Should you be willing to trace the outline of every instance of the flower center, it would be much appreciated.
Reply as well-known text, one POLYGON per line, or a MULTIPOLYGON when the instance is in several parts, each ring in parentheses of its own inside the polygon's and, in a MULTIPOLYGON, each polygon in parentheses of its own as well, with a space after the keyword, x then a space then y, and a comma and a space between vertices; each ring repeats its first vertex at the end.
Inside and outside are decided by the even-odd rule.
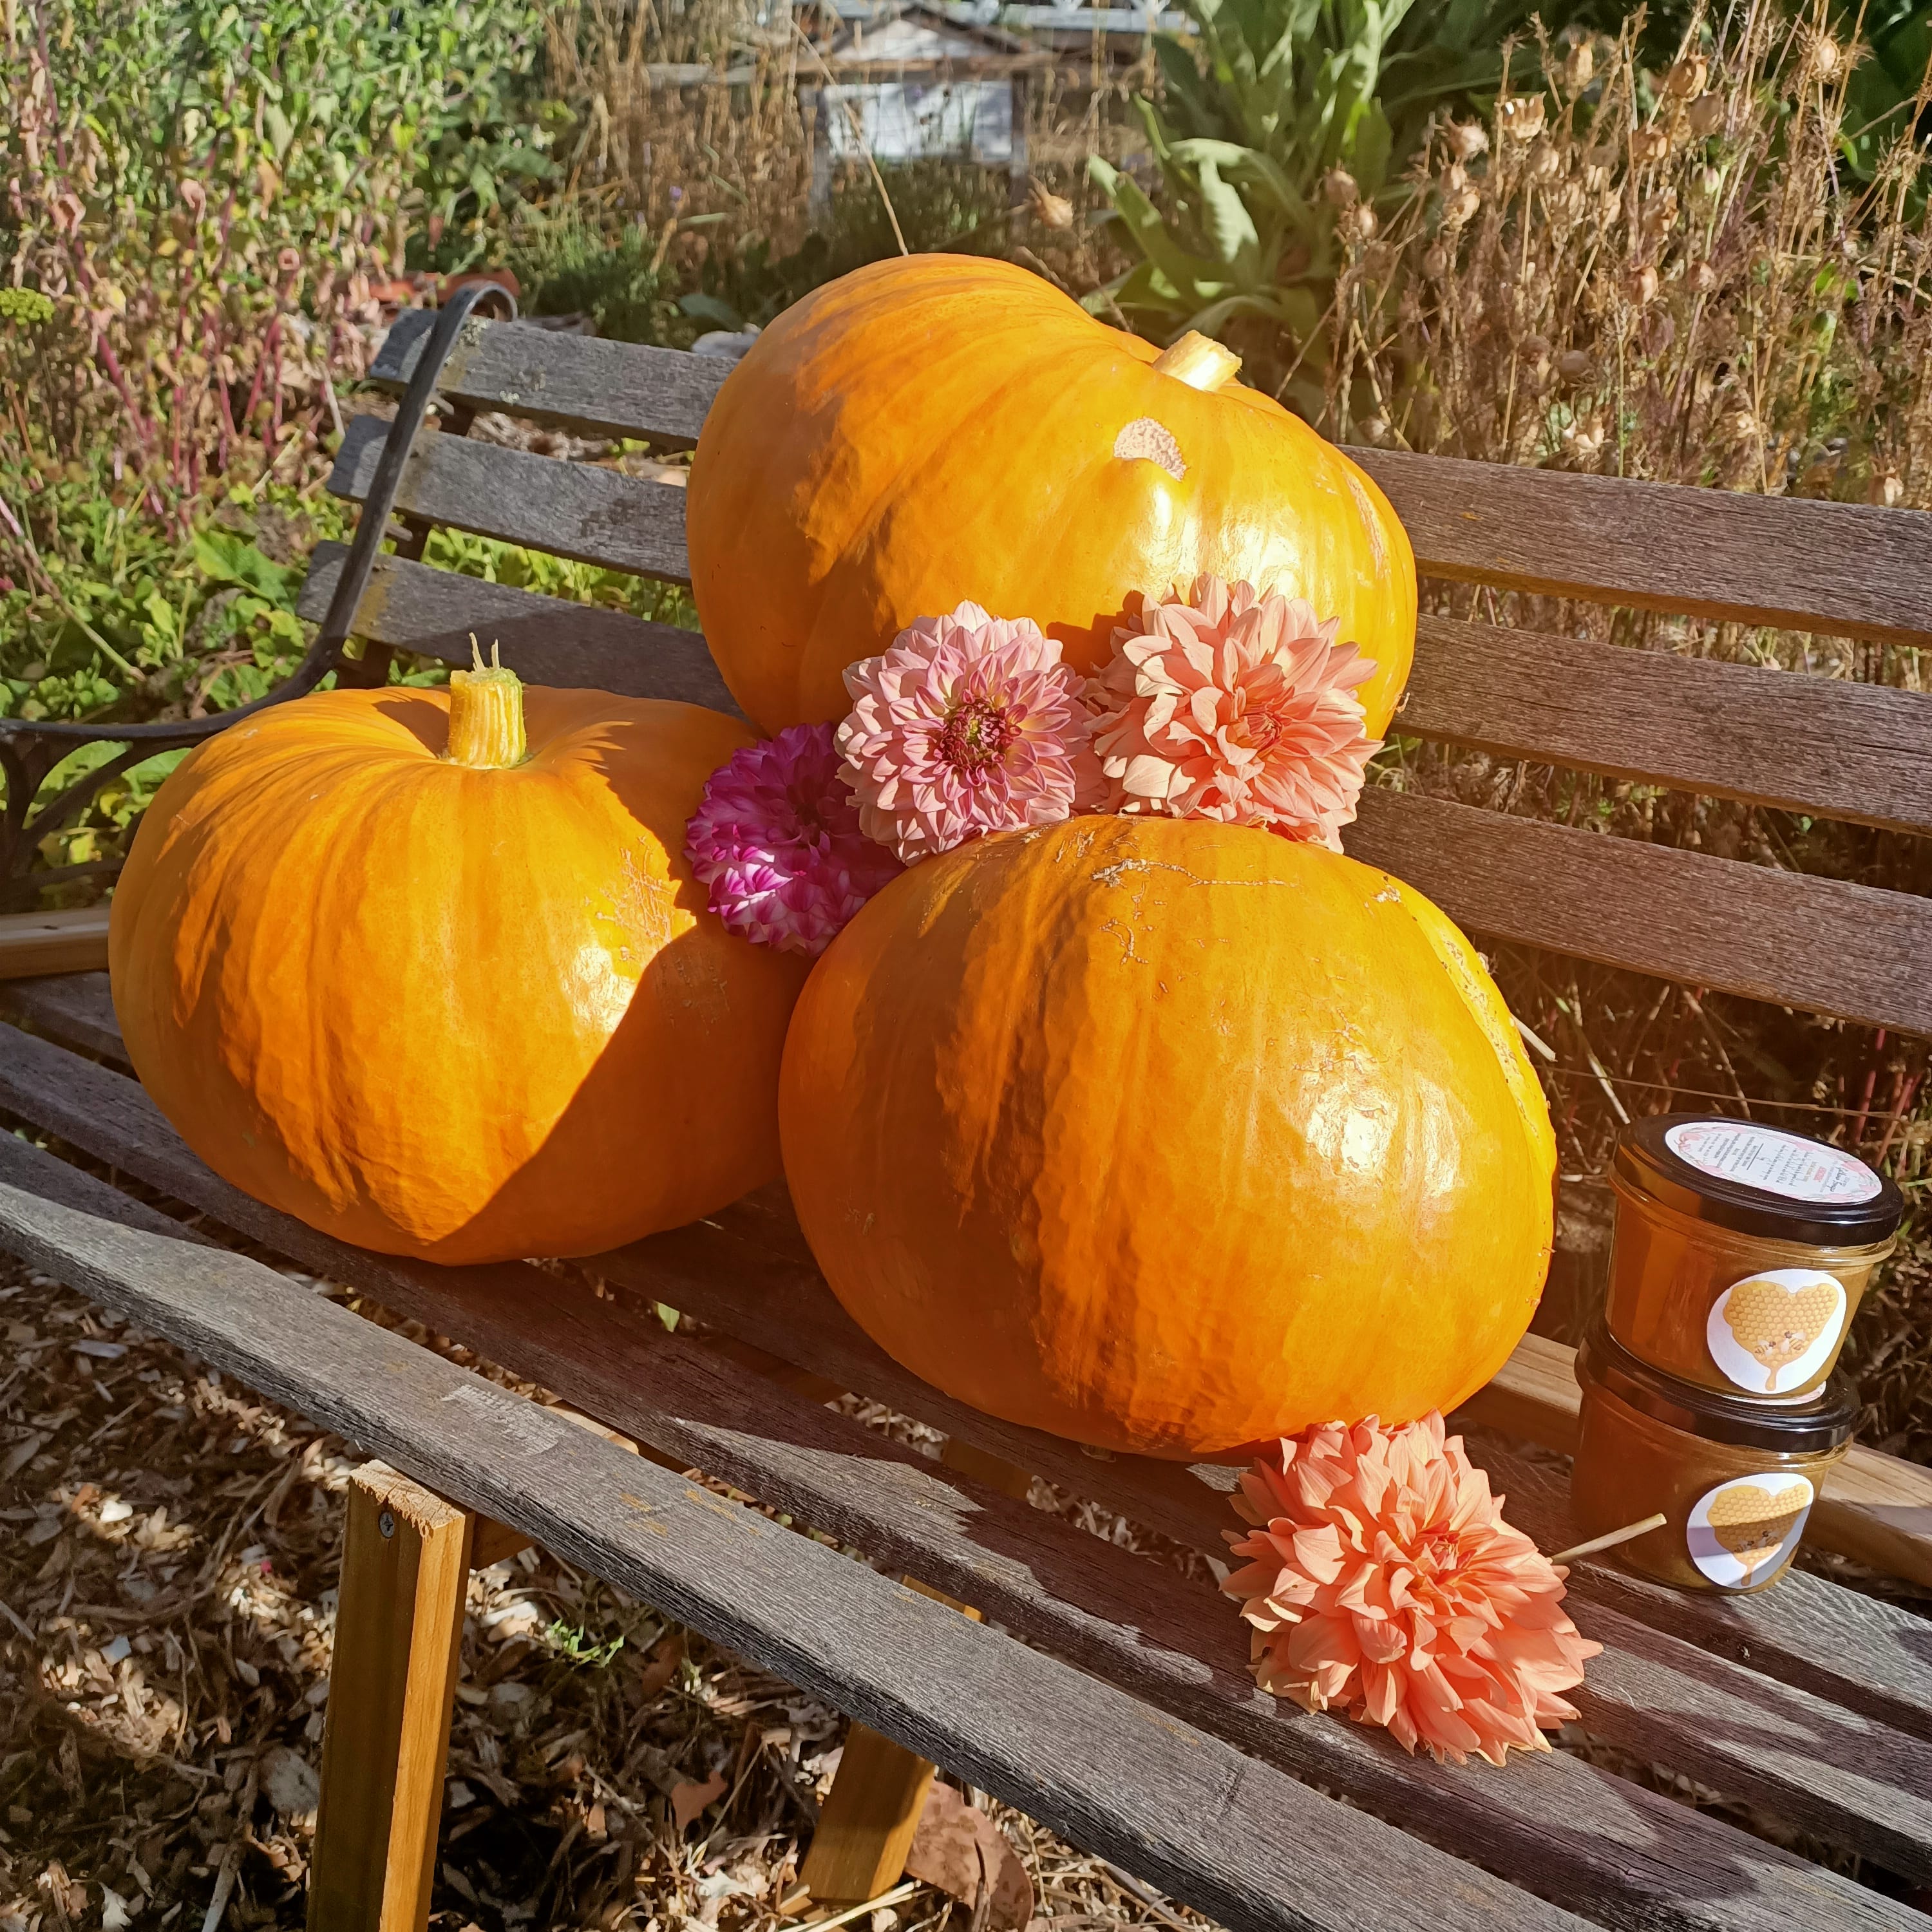
POLYGON ((949 714, 938 739, 937 749, 939 758, 956 770, 974 773, 998 763, 1019 732, 1005 707, 981 697, 968 700, 949 714))

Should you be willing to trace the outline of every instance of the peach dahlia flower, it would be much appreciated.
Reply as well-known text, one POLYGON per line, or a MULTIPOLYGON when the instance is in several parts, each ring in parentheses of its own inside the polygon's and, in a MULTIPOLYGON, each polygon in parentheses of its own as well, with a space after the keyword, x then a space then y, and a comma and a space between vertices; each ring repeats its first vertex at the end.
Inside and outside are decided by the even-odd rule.
POLYGON ((1405 1747, 1462 1763, 1471 1753, 1501 1766, 1508 1749, 1548 1750, 1542 1731, 1578 1715, 1558 1694, 1582 1682, 1584 1662, 1602 1646, 1582 1637, 1562 1608, 1564 1585, 1528 1538, 1504 1522, 1486 1479, 1435 1414, 1387 1430, 1375 1421, 1318 1426, 1280 1442, 1280 1466, 1264 1456, 1243 1478, 1234 1505, 1251 1531, 1226 1533, 1234 1555, 1250 1560, 1223 1584, 1252 1628, 1252 1667, 1261 1688, 1315 1712, 1334 1706, 1390 1730, 1405 1747))
POLYGON ((1114 652, 1089 693, 1096 715, 1094 742, 1109 786, 1108 809, 1123 813, 1207 818, 1260 826, 1340 850, 1339 829, 1353 820, 1367 762, 1381 745, 1367 736, 1357 688, 1376 668, 1350 644, 1336 644, 1338 618, 1322 622, 1306 600, 1257 592, 1251 585, 1202 574, 1187 596, 1145 603, 1137 620, 1114 631, 1114 652))

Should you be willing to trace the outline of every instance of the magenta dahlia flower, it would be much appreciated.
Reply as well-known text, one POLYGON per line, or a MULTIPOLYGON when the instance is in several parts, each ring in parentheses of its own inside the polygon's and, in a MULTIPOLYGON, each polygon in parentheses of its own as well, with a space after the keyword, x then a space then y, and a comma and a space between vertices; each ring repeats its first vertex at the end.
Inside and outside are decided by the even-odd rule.
POLYGON ((996 620, 975 604, 962 602, 950 616, 919 618, 881 655, 848 666, 844 677, 855 706, 837 734, 866 832, 910 864, 989 832, 1052 824, 1100 804, 1105 788, 1090 745, 1090 722, 1081 678, 1062 662, 1059 647, 1028 620, 996 620))
POLYGON ((1188 596, 1146 604, 1137 622, 1114 632, 1114 652, 1090 690, 1096 714, 1093 742, 1108 783, 1108 808, 1123 814, 1207 818, 1259 826, 1340 850, 1339 830, 1353 820, 1368 761, 1381 745, 1366 735, 1364 708, 1354 691, 1376 668, 1352 644, 1335 643, 1339 619, 1320 621, 1308 602, 1202 575, 1188 596))
POLYGON ((842 769, 830 724, 800 724, 737 752, 709 779, 698 810, 688 824, 686 855, 708 892, 710 908, 730 930, 758 944, 813 956, 821 952, 867 899, 904 869, 897 860, 862 832, 857 806, 842 769))

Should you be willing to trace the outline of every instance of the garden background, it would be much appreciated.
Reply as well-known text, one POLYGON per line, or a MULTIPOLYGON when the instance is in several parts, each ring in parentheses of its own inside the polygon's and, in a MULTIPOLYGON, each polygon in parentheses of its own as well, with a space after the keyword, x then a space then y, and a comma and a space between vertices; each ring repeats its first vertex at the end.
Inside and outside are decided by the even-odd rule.
MULTIPOLYGON (((1608 0, 1184 0, 1191 31, 1069 50, 1026 99, 1032 180, 952 161, 836 169, 828 212, 807 221, 813 135, 799 104, 837 16, 746 0, 423 0, 374 9, 317 0, 0 0, 0 715, 111 721, 201 716, 258 696, 296 663, 310 634, 293 607, 308 548, 346 522, 322 483, 382 330, 460 272, 508 271, 530 315, 627 340, 674 344, 760 326, 820 282, 904 245, 1002 255, 1156 340, 1198 327, 1238 349, 1246 374, 1338 440, 1726 488, 1932 508, 1932 231, 1924 167, 1932 10, 1919 0, 1670 0, 1645 14, 1608 0)), ((298 1924, 340 1516, 343 1448, 17 1272, 0 1300, 0 1928, 200 1922, 218 1892, 230 1924, 298 1924)), ((448 1925, 769 1924, 836 1753, 838 1721, 546 1558, 478 1581, 438 1902, 448 1925), (724 1812, 684 1813, 730 1770, 724 1812)), ((1570 1337, 1608 1232, 1601 1174, 1626 1117, 1706 1103, 1834 1138, 1896 1177, 1913 1206, 1903 1252, 1852 1331, 1874 1447, 1932 1457, 1932 1101, 1925 1044, 1509 950, 1493 962, 1538 1050, 1563 1151, 1560 1255, 1540 1327, 1570 1337)), ((1926 841, 1395 739, 1373 780, 1768 864, 1932 892, 1926 841)), ((1924 690, 1932 670, 1919 650, 1442 590, 1538 627, 1924 690)), ((689 600, 662 586, 443 531, 430 560, 500 580, 694 626, 689 600)), ((177 753, 110 783, 86 818, 44 839, 46 905, 84 901, 177 753)), ((1010 1819, 1055 1926, 1168 1914, 1104 1868, 1010 1819)), ((633 468, 655 458, 538 437, 537 448, 633 468)))

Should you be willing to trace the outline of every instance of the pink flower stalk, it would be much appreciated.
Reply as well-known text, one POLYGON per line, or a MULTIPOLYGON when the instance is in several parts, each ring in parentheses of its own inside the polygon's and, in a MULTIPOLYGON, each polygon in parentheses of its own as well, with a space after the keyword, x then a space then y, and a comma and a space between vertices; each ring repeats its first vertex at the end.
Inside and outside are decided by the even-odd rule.
POLYGON ((820 953, 868 899, 904 868, 861 830, 858 808, 841 768, 830 724, 794 725, 770 740, 741 750, 709 778, 700 807, 688 824, 686 855, 708 892, 710 908, 730 929, 758 944, 813 956, 820 953))
POLYGON ((881 655, 850 665, 844 676, 855 706, 837 734, 866 832, 910 864, 989 832, 1052 824, 1098 805, 1105 787, 1088 742, 1090 726, 1081 678, 1061 661, 1060 649, 1029 620, 995 620, 976 604, 962 602, 950 616, 919 618, 881 655))
POLYGON ((1207 818, 1259 826, 1340 850, 1339 829, 1353 820, 1367 762, 1381 746, 1365 734, 1364 708, 1354 691, 1376 668, 1350 644, 1335 644, 1339 619, 1319 622, 1309 603, 1202 574, 1189 596, 1145 604, 1137 622, 1114 631, 1114 652, 1090 692, 1096 715, 1093 741, 1109 784, 1108 809, 1123 813, 1207 818))
POLYGON ((1318 1426, 1280 1442, 1281 1466, 1264 1456, 1244 1477, 1234 1505, 1252 1533, 1226 1532, 1234 1554, 1251 1561, 1223 1584, 1252 1628, 1253 1671, 1262 1688, 1316 1712, 1336 1706, 1364 1722, 1385 1726, 1412 1754, 1418 1745, 1461 1764, 1470 1752, 1501 1766, 1508 1749, 1548 1750, 1542 1731, 1578 1715, 1558 1694, 1582 1682, 1584 1662, 1602 1646, 1580 1636, 1561 1606, 1564 1586, 1528 1538, 1504 1522, 1486 1480, 1434 1412, 1418 1421, 1384 1430, 1376 1420, 1318 1426))

